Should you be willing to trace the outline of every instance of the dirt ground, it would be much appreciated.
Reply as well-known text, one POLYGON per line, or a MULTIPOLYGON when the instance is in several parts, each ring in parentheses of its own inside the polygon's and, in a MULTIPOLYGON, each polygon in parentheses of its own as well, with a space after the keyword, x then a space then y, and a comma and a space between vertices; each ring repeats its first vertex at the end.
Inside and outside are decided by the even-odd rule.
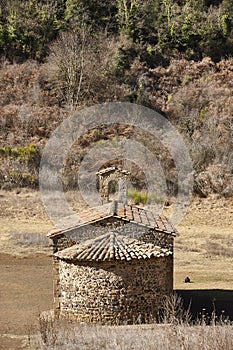
POLYGON ((27 339, 24 335, 28 336, 36 325, 35 321, 41 311, 52 308, 53 299, 52 294, 52 263, 51 258, 44 254, 36 254, 32 256, 19 257, 8 254, 0 254, 0 266, 1 270, 0 291, 0 307, 1 311, 0 318, 0 328, 1 332, 0 339, 0 349, 8 349, 7 344, 16 350, 15 344, 14 348, 12 342, 17 344, 17 341, 23 345, 27 339))
MULTIPOLYGON (((0 349, 27 349, 27 338, 38 326, 38 316, 41 311, 48 310, 53 307, 52 285, 52 263, 51 250, 44 235, 53 227, 41 202, 39 191, 19 190, 9 191, 0 191, 0 200, 1 204, 0 217, 0 266, 1 270, 0 289, 0 349)), ((226 290, 231 299, 233 288, 233 199, 224 199, 214 197, 206 199, 194 199, 184 219, 178 228, 180 236, 175 239, 175 262, 174 285, 175 289, 184 291, 209 290, 226 290), (186 276, 190 277, 191 283, 182 282, 186 276)), ((232 300, 228 300, 228 304, 233 308, 233 296, 232 300)), ((79 207, 79 201, 76 200, 74 207, 79 207)), ((70 194, 71 200, 78 199, 70 194)))

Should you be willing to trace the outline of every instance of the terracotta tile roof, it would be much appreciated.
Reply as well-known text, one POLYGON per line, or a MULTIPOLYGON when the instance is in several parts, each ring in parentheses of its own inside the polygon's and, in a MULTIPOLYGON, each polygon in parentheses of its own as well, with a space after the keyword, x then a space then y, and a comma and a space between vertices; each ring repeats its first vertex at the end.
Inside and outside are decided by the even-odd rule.
POLYGON ((80 244, 76 244, 69 248, 67 248, 54 254, 57 257, 64 260, 79 261, 113 261, 122 260, 129 261, 133 259, 148 259, 154 257, 160 257, 167 256, 173 253, 167 249, 162 248, 149 243, 145 243, 141 241, 124 236, 120 235, 115 231, 111 231, 94 239, 88 240, 80 244))
POLYGON ((159 215, 156 215, 152 212, 143 208, 137 207, 138 206, 125 205, 121 203, 115 202, 114 209, 113 207, 113 212, 115 217, 118 217, 126 221, 135 223, 152 229, 170 234, 172 234, 176 235, 177 232, 167 218, 159 215))
POLYGON ((100 207, 92 208, 87 209, 77 214, 63 218, 57 223, 57 228, 55 228, 51 231, 49 232, 47 236, 52 238, 53 237, 69 231, 76 228, 97 222, 112 216, 110 209, 109 204, 108 205, 104 205, 100 207))
POLYGON ((92 224, 107 218, 114 217, 125 221, 130 222, 153 229, 157 231, 166 233, 174 236, 178 235, 176 230, 166 217, 156 215, 152 212, 143 208, 140 208, 136 206, 128 205, 115 201, 109 208, 109 204, 101 206, 102 207, 91 208, 80 213, 76 216, 70 217, 72 218, 67 218, 59 225, 59 229, 55 229, 48 234, 48 237, 52 238, 69 231, 70 230, 78 228, 85 225, 92 224))

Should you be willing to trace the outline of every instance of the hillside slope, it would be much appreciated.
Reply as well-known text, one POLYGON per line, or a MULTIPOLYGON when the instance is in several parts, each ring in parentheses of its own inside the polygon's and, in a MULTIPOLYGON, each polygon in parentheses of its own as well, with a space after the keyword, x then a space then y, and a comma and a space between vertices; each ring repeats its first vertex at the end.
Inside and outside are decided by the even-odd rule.
MULTIPOLYGON (((95 95, 87 94, 83 105, 78 106, 77 110, 103 101, 103 94, 107 101, 128 101, 145 105, 160 112, 174 124, 181 133, 189 148, 195 172, 195 192, 202 196, 207 196, 212 193, 217 193, 228 197, 233 195, 232 175, 233 169, 233 158, 232 154, 233 144, 233 70, 232 59, 223 60, 215 64, 210 58, 206 57, 202 61, 172 60, 168 67, 159 66, 155 68, 151 68, 136 59, 132 63, 121 79, 114 81, 115 89, 115 95, 106 97, 106 87, 100 85, 95 95)), ((55 128, 75 110, 61 103, 59 90, 45 73, 47 69, 47 65, 37 63, 33 61, 27 61, 22 64, 10 64, 3 61, 0 71, 0 86, 1 92, 0 103, 0 188, 27 187, 37 188, 38 184, 38 170, 41 153, 46 142, 55 128)), ((114 129, 105 128, 100 132, 94 132, 82 138, 76 152, 72 152, 72 157, 67 163, 72 171, 77 173, 81 158, 87 151, 87 147, 101 139, 107 139, 115 137, 133 137, 131 131, 123 127, 114 133, 114 129)), ((70 180, 74 173, 70 173, 67 182, 71 186, 70 180)))

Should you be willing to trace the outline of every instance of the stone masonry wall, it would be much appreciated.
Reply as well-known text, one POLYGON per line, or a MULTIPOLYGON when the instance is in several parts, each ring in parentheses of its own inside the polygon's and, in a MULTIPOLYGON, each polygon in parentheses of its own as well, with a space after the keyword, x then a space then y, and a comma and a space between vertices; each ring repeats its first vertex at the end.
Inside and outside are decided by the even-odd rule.
MULTIPOLYGON (((59 236, 53 239, 53 253, 69 247, 76 243, 79 243, 88 239, 91 239, 103 234, 115 228, 120 234, 124 235, 128 235, 130 237, 147 242, 150 242, 163 248, 167 248, 173 251, 173 237, 164 233, 154 231, 145 227, 141 226, 131 223, 126 222, 116 218, 109 218, 91 225, 87 225, 80 228, 71 230, 67 233, 59 236)), ((61 280, 60 271, 60 263, 58 259, 54 256, 53 263, 53 279, 54 301, 54 305, 55 313, 59 314, 60 310, 60 301, 61 295, 60 278, 61 280)), ((169 280, 171 280, 172 272, 169 275, 169 280)), ((164 265, 161 265, 161 272, 164 265)), ((161 258, 158 260, 162 262, 161 258)), ((145 272, 147 268, 145 265, 145 272)))
MULTIPOLYGON (((54 310, 56 315, 58 315, 60 307, 60 283, 59 264, 59 260, 58 258, 54 256, 53 259, 53 285, 54 305, 54 310)), ((76 243, 76 242, 67 235, 61 234, 58 238, 54 238, 53 241, 53 253, 57 253, 56 252, 64 249, 70 247, 76 243)))
POLYGON ((173 283, 173 257, 171 255, 164 257, 138 260, 114 262, 72 263, 59 260, 59 267, 60 285, 59 298, 60 316, 78 321, 93 322, 97 322, 105 324, 113 324, 142 322, 146 322, 152 317, 156 317, 162 305, 164 296, 172 293, 173 283))

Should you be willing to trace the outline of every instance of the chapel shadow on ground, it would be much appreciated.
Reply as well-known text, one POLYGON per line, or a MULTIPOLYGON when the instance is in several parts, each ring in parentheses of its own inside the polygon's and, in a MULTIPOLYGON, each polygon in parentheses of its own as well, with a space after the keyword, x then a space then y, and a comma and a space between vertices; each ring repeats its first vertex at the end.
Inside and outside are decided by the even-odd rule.
POLYGON ((224 318, 228 318, 229 320, 233 321, 233 290, 209 289, 205 290, 174 290, 183 300, 184 307, 187 311, 190 305, 190 311, 193 320, 200 319, 203 314, 211 317, 214 311, 218 320, 220 316, 224 318))

